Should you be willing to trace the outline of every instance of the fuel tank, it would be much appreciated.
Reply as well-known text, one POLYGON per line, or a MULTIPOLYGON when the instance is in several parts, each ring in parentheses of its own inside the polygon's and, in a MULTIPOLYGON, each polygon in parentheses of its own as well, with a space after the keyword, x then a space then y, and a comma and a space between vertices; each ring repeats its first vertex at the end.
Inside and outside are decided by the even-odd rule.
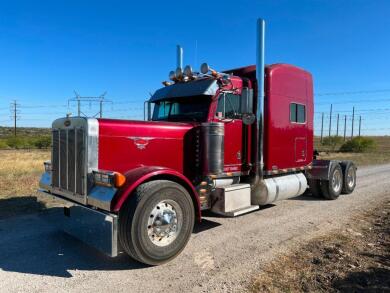
POLYGON ((298 174, 293 174, 270 178, 264 179, 257 185, 255 190, 252 190, 251 203, 255 205, 264 205, 272 203, 276 201, 294 197, 298 196, 304 193, 307 188, 307 180, 303 173, 296 173, 298 174))
POLYGON ((200 135, 200 131, 196 129, 197 123, 185 123, 154 121, 138 121, 107 119, 98 119, 99 127, 98 152, 98 168, 102 170, 112 170, 124 173, 137 167, 144 166, 154 166, 167 167, 175 170, 191 178, 191 171, 187 166, 191 166, 194 170, 195 159, 196 138, 200 135))

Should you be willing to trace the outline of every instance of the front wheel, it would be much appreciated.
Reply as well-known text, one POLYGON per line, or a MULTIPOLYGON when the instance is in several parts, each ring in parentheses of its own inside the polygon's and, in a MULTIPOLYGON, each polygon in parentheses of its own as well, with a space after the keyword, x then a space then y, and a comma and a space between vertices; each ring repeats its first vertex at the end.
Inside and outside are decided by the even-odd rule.
POLYGON ((156 180, 140 185, 132 196, 125 204, 120 212, 119 219, 119 239, 125 251, 133 258, 143 263, 151 265, 158 265, 169 261, 178 255, 185 247, 191 235, 193 228, 195 215, 193 203, 189 194, 185 188, 175 182, 164 180, 156 180))

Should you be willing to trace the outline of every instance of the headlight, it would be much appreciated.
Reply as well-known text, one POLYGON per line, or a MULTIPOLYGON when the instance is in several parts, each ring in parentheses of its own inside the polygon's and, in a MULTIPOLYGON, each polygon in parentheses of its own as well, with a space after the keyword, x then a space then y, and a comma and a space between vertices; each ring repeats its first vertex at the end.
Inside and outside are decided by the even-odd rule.
POLYGON ((45 172, 51 172, 52 170, 52 166, 51 161, 45 161, 44 164, 45 172))
POLYGON ((111 187, 119 187, 123 186, 126 181, 126 177, 122 174, 118 172, 102 171, 93 171, 93 176, 95 184, 98 185, 106 186, 111 187))

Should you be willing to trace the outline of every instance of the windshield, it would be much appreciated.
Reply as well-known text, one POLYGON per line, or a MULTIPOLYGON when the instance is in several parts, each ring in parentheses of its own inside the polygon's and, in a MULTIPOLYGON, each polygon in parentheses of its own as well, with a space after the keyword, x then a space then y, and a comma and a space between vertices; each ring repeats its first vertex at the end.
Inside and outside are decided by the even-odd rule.
POLYGON ((152 121, 193 121, 202 122, 206 121, 211 100, 211 96, 203 96, 187 97, 179 98, 172 100, 159 101, 155 103, 154 107, 152 121))

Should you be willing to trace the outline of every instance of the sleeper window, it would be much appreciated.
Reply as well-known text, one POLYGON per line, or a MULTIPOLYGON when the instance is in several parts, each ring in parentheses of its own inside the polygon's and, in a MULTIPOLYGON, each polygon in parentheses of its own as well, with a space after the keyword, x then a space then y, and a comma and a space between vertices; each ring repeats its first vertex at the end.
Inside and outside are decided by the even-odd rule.
POLYGON ((306 121, 306 109, 305 105, 293 103, 291 103, 290 106, 290 121, 294 123, 305 123, 306 121))

